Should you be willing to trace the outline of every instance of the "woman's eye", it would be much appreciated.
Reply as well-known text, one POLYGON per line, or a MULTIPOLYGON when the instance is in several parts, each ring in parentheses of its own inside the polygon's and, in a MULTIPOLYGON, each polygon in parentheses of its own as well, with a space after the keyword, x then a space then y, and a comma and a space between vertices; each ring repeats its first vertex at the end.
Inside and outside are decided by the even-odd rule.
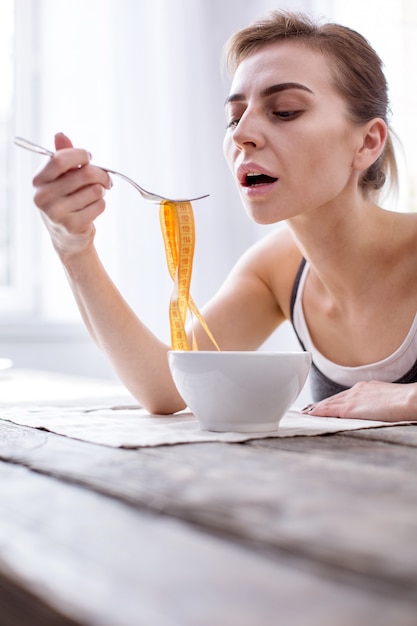
POLYGON ((274 111, 273 114, 274 116, 284 120, 287 120, 295 118, 300 112, 301 111, 291 110, 289 111, 274 111))
MULTIPOLYGON (((284 121, 289 121, 299 116, 301 112, 300 110, 282 110, 278 111, 272 111, 273 116, 284 121)), ((226 129, 235 129, 238 125, 240 121, 241 117, 233 117, 227 122, 226 129)))
POLYGON ((228 129, 232 128, 236 128, 240 120, 239 118, 234 118, 236 119, 231 119, 227 124, 226 128, 228 129))

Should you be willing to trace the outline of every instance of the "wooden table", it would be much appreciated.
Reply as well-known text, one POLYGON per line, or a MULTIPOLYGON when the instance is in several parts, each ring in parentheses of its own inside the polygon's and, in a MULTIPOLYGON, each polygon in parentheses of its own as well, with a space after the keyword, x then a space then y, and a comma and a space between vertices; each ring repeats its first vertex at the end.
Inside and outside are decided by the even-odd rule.
POLYGON ((413 424, 322 436, 255 440, 244 443, 200 443, 128 450, 92 444, 0 420, 0 626, 88 625, 111 626, 417 626, 417 427, 413 424))

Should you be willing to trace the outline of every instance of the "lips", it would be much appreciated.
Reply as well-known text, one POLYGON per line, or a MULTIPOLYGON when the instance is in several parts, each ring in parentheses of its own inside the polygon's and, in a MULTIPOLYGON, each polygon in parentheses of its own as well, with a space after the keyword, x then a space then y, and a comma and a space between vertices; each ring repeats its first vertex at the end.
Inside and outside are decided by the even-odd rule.
POLYGON ((265 174, 249 173, 251 174, 247 174, 243 183, 243 186, 248 187, 256 186, 273 183, 277 181, 278 179, 274 177, 271 177, 265 174))
POLYGON ((248 163, 246 164, 241 164, 237 171, 237 177, 241 186, 247 188, 258 187, 271 184, 276 182, 278 178, 274 176, 268 171, 253 164, 248 163))

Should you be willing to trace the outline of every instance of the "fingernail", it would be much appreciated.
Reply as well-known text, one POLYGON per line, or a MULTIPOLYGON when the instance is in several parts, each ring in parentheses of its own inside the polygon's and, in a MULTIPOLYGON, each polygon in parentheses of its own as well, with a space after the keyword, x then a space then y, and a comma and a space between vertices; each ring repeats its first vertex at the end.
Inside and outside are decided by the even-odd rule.
POLYGON ((314 407, 314 404, 307 404, 303 409, 302 407, 301 412, 303 412, 307 413, 311 411, 314 407))
POLYGON ((108 174, 109 181, 109 185, 108 187, 110 190, 113 186, 113 181, 110 175, 108 174))

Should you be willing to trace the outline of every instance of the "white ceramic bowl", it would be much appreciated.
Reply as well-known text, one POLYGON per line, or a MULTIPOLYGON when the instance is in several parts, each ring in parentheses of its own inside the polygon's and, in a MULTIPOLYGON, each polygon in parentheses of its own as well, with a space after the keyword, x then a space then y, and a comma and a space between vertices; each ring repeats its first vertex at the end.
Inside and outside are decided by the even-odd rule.
POLYGON ((261 432, 276 430, 282 417, 295 401, 301 391, 309 372, 311 364, 311 354, 307 352, 215 351, 170 351, 167 356, 173 378, 179 392, 190 409, 199 420, 203 429, 214 431, 261 432))

